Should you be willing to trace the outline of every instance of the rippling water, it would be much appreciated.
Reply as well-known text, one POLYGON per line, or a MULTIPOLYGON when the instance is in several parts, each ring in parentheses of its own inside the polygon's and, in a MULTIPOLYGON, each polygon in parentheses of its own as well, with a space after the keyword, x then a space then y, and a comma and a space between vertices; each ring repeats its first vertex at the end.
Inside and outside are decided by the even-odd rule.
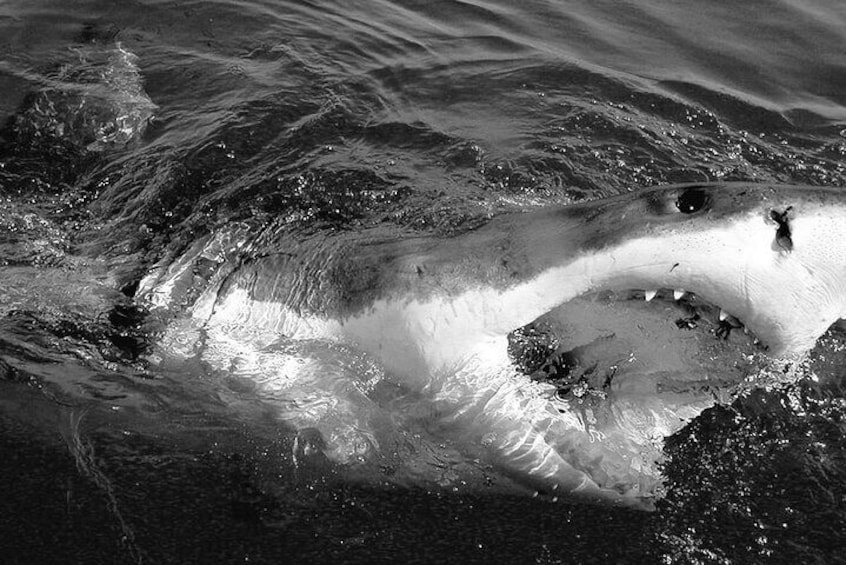
POLYGON ((497 212, 591 199, 664 183, 711 180, 749 180, 832 186, 846 186, 846 10, 838 0, 726 2, 659 1, 613 2, 56 2, 11 0, 0 6, 0 199, 0 439, 5 495, 0 503, 0 550, 13 563, 224 563, 343 562, 684 563, 837 562, 846 543, 842 329, 835 327, 817 346, 799 383, 749 393, 729 406, 708 410, 666 443, 666 496, 652 513, 533 496, 466 460, 456 443, 438 443, 437 419, 424 413, 384 422, 420 405, 383 384, 379 367, 344 347, 316 342, 278 342, 260 358, 225 353, 232 365, 216 366, 195 355, 207 336, 173 322, 212 284, 238 268, 369 228, 397 236, 447 236, 484 222, 497 212), (262 380, 281 358, 314 365, 313 380, 299 388, 262 380), (395 458, 355 465, 388 436, 395 458), (169 287, 156 286, 186 256, 193 262, 169 287), (368 412, 362 397, 395 410, 368 412), (344 445, 331 459, 314 455, 344 445), (401 427, 402 439, 379 432, 401 427))

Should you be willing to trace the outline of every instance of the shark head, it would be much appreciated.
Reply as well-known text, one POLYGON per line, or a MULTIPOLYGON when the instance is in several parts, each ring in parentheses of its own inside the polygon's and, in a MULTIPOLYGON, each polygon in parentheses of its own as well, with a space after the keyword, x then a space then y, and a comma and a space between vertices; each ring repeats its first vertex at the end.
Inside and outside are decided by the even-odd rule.
POLYGON ((466 426, 480 430, 499 430, 497 452, 505 455, 505 466, 599 498, 630 500, 652 494, 660 482, 653 439, 667 437, 716 401, 711 391, 705 396, 689 391, 668 393, 653 376, 669 370, 689 374, 692 366, 662 367, 660 356, 636 386, 630 380, 603 409, 593 410, 588 418, 579 414, 581 400, 554 414, 550 404, 536 403, 511 380, 488 367, 506 365, 503 354, 508 333, 584 296, 605 292, 653 297, 661 288, 677 297, 690 294, 751 331, 765 346, 770 357, 802 355, 846 310, 846 192, 834 189, 743 184, 704 184, 652 188, 608 199, 496 218, 484 227, 391 263, 392 272, 407 274, 393 280, 394 288, 357 314, 345 319, 343 327, 349 338, 380 357, 395 372, 423 379, 435 395, 454 403, 466 426))
POLYGON ((368 296, 354 311, 342 314, 343 334, 369 351, 377 352, 388 366, 400 372, 429 372, 461 362, 472 355, 496 359, 506 335, 560 305, 585 294, 600 291, 639 290, 649 299, 658 289, 669 289, 677 295, 691 293, 745 325, 776 355, 802 354, 846 311, 846 192, 837 189, 717 183, 650 188, 608 199, 497 217, 484 226, 454 239, 414 247, 422 250, 387 253, 384 245, 376 248, 380 258, 375 269, 366 267, 373 258, 356 256, 344 272, 377 271, 379 276, 366 278, 346 296, 368 296))
MULTIPOLYGON (((197 300, 192 312, 194 323, 223 344, 205 343, 204 358, 216 367, 231 367, 234 347, 273 356, 266 348, 278 336, 310 343, 314 339, 345 342, 379 362, 388 378, 428 407, 423 413, 438 414, 439 423, 486 453, 511 474, 590 497, 637 504, 654 496, 661 475, 653 460, 660 455, 660 442, 716 401, 714 396, 668 390, 656 375, 669 370, 688 372, 691 366, 662 367, 662 355, 653 356, 656 366, 643 370, 607 402, 587 408, 575 401, 564 407, 516 372, 508 355, 508 336, 515 330, 570 304, 566 317, 579 312, 583 298, 605 292, 650 298, 656 293, 693 296, 745 325, 776 357, 803 354, 846 310, 846 191, 825 188, 717 183, 649 188, 612 198, 495 217, 483 226, 453 238, 394 238, 365 232, 345 233, 287 247, 286 253, 268 256, 230 271, 197 300)), ((177 264, 159 287, 170 290, 194 273, 190 256, 177 264)), ((591 346, 590 355, 601 360, 605 348, 601 340, 591 346)), ((624 346, 636 350, 645 337, 636 333, 624 346)), ((274 382, 275 375, 262 375, 264 382, 274 382)), ((589 324, 597 311, 586 309, 589 324)), ((287 374, 286 383, 299 381, 295 375, 287 374)))
MULTIPOLYGON (((734 317, 761 339, 773 355, 801 353, 812 347, 818 337, 846 312, 846 192, 838 189, 741 184, 737 185, 709 184, 647 189, 630 198, 612 198, 585 212, 579 262, 589 265, 590 289, 643 289, 648 298, 659 288, 672 289, 677 293, 690 292, 734 317), (603 226, 590 229, 591 218, 599 220, 603 226)), ((572 217, 576 210, 564 210, 565 217, 572 217)))

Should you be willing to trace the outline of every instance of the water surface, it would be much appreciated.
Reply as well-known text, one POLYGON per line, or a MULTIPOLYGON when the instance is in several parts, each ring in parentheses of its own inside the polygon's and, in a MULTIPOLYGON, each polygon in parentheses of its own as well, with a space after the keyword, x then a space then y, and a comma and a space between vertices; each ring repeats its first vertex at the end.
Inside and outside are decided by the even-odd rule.
MULTIPOLYGON (((15 120, 32 108, 32 93, 59 88, 65 96, 63 116, 81 100, 98 99, 86 69, 100 68, 120 43, 143 81, 143 98, 108 98, 118 104, 66 124, 51 121, 48 109, 35 122, 40 127, 17 129, 9 121, 0 158, 0 468, 6 492, 0 505, 0 547, 11 563, 513 562, 513 563, 832 563, 844 545, 843 333, 836 327, 818 346, 805 370, 813 379, 754 393, 704 413, 666 445, 666 496, 654 513, 579 504, 546 494, 533 497, 499 476, 486 487, 485 467, 473 467, 452 445, 439 445, 426 426, 395 442, 398 461, 415 452, 420 471, 339 464, 313 455, 326 439, 307 425, 281 417, 249 365, 227 371, 159 356, 152 343, 173 338, 172 349, 193 348, 192 335, 166 331, 173 317, 226 268, 292 249, 337 234, 378 227, 397 236, 448 236, 484 222, 493 213, 596 198, 663 183, 730 179, 843 187, 846 182, 846 12, 839 2, 6 2, 0 7, 0 121, 15 120), (134 298, 143 277, 187 254, 199 242, 216 241, 216 254, 164 297, 168 314, 149 315, 134 298), (113 136, 87 126, 135 110, 128 137, 113 136)), ((352 379, 369 394, 380 369, 322 344, 289 344, 297 354, 352 379)), ((322 397, 282 396, 315 413, 325 408, 322 397)), ((354 405, 332 412, 346 424, 361 416, 354 405)), ((323 387, 348 386, 350 379, 320 380, 323 387)))

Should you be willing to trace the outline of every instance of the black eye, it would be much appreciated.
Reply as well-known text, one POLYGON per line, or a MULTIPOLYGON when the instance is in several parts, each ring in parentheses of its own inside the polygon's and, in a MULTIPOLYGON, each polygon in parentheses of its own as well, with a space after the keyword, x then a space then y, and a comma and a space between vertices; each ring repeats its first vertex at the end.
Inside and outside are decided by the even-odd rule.
POLYGON ((688 188, 681 193, 678 197, 676 203, 677 208, 683 213, 690 214, 697 212, 704 208, 708 201, 707 193, 702 188, 688 188))

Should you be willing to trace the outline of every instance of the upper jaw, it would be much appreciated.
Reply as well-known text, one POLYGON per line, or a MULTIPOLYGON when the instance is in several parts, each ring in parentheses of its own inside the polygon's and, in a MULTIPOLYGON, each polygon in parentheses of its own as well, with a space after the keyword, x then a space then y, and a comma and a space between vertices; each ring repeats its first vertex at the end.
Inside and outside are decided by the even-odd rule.
POLYGON ((608 289, 616 291, 638 291, 638 296, 647 301, 664 299, 677 301, 684 300, 705 307, 717 318, 715 322, 742 328, 756 337, 771 356, 786 357, 804 353, 813 347, 817 339, 834 323, 841 317, 837 304, 830 300, 831 293, 824 290, 811 288, 789 288, 793 281, 783 280, 784 294, 767 293, 767 289, 747 289, 743 292, 726 284, 719 287, 697 284, 696 280, 678 281, 674 284, 638 279, 617 283, 608 289))

